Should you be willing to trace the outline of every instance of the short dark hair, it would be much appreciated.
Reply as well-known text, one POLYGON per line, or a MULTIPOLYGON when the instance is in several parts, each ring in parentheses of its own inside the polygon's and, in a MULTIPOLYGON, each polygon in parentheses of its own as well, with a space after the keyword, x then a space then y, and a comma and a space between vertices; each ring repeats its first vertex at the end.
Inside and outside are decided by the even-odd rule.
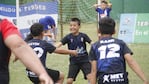
POLYGON ((81 25, 81 23, 80 19, 76 18, 71 18, 70 22, 71 21, 73 21, 78 23, 78 25, 81 25))
POLYGON ((44 30, 43 25, 39 23, 34 23, 30 28, 31 35, 34 36, 39 36, 44 30))
POLYGON ((33 37, 31 33, 29 34, 28 34, 26 38, 23 40, 27 42, 33 39, 33 37))
POLYGON ((102 0, 101 3, 108 4, 108 2, 104 0, 102 0))
POLYGON ((102 34, 110 34, 110 35, 114 34, 115 30, 115 22, 112 18, 108 17, 103 17, 105 18, 100 19, 99 24, 99 32, 102 34))

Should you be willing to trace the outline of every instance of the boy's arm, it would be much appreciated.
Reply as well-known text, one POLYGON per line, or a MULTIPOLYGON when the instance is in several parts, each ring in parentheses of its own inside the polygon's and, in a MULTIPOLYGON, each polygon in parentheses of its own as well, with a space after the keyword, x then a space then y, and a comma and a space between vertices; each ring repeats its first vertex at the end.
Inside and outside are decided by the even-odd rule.
POLYGON ((143 72, 138 64, 132 57, 129 53, 128 54, 124 54, 126 55, 124 56, 127 62, 130 67, 141 79, 142 81, 143 79, 144 84, 149 84, 149 82, 145 76, 143 72))
POLYGON ((56 29, 55 25, 52 25, 53 35, 53 39, 57 40, 56 39, 56 29))
POLYGON ((96 84, 96 79, 97 69, 97 65, 96 67, 97 63, 94 59, 92 62, 91 60, 91 70, 92 78, 90 82, 92 83, 90 84, 96 84))
POLYGON ((112 8, 112 3, 108 3, 108 8, 112 9, 110 8, 112 8))
POLYGON ((58 42, 53 45, 57 48, 58 48, 62 46, 62 42, 58 42))
POLYGON ((95 4, 91 7, 94 7, 96 9, 101 6, 99 4, 95 4))
POLYGON ((90 45, 94 44, 93 40, 92 42, 91 40, 90 45))
POLYGON ((35 53, 26 43, 22 38, 19 38, 21 37, 15 34, 13 35, 11 35, 6 38, 5 41, 4 41, 8 48, 9 47, 10 49, 19 60, 28 68, 34 72, 38 75, 41 82, 45 81, 43 82, 46 82, 43 84, 53 84, 53 83, 52 79, 48 77, 47 73, 44 68, 40 61, 37 57, 35 53))
POLYGON ((54 52, 54 53, 61 54, 70 54, 74 56, 77 56, 77 51, 75 50, 69 50, 60 48, 56 48, 54 52))
POLYGON ((51 38, 52 36, 51 32, 49 31, 51 30, 45 30, 44 32, 44 36, 47 36, 51 38))

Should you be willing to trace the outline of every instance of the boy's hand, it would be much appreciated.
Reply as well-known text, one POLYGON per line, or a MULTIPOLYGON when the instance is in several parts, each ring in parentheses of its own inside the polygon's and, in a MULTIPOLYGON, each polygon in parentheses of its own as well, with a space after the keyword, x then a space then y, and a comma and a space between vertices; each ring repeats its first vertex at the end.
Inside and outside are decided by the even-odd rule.
POLYGON ((111 8, 112 8, 112 3, 108 3, 108 7, 111 8))
POLYGON ((39 74, 40 84, 54 84, 53 80, 46 74, 41 74, 40 76, 39 74))
POLYGON ((72 50, 72 54, 71 55, 73 56, 77 56, 78 54, 77 50, 72 50))
POLYGON ((52 36, 52 35, 48 33, 44 33, 44 36, 47 36, 51 38, 52 36))
POLYGON ((109 6, 113 5, 111 4, 113 3, 108 3, 109 6))
POLYGON ((144 81, 144 84, 149 84, 149 81, 144 81))
POLYGON ((97 8, 97 7, 101 5, 97 4, 94 4, 93 7, 97 8))

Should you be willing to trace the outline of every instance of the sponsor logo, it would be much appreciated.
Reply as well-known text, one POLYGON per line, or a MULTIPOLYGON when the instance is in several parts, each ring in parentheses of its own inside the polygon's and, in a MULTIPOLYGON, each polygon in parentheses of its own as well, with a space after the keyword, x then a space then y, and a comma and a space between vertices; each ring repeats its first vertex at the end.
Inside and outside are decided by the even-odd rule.
POLYGON ((119 73, 117 74, 112 74, 104 75, 103 78, 103 83, 108 82, 123 82, 124 80, 124 73, 119 73))

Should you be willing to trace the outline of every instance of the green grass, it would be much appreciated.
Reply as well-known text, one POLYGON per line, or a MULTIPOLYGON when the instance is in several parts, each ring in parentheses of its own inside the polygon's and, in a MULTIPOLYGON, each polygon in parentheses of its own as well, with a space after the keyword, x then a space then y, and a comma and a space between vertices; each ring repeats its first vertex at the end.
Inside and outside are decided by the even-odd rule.
MULTIPOLYGON (((147 77, 148 79, 149 77, 149 64, 148 66, 149 62, 148 60, 149 58, 149 51, 148 53, 149 48, 149 44, 128 44, 128 45, 132 50, 134 53, 133 58, 137 61, 147 77)), ((29 79, 28 79, 26 75, 25 68, 19 61, 15 63, 12 63, 12 60, 10 62, 10 68, 9 66, 10 70, 10 84, 32 84, 29 79)), ((66 79, 68 70, 69 60, 69 56, 67 55, 52 54, 48 54, 47 62, 47 66, 50 68, 54 69, 59 70, 65 74, 65 81, 66 83, 66 79)), ((85 23, 87 24, 82 24, 82 26, 80 30, 80 31, 85 33, 89 35, 92 40, 95 41, 97 40, 97 34, 96 29, 97 31, 96 24, 89 24, 85 23)), ((127 69, 129 73, 130 84, 143 84, 141 80, 137 77, 133 71, 128 67, 127 69)), ((80 72, 76 80, 77 81, 73 83, 76 84, 87 84, 87 81, 83 79, 83 77, 82 72, 80 72)), ((68 34, 69 32, 69 25, 64 25, 64 35, 68 34)), ((88 45, 88 50, 90 49, 90 45, 88 45)), ((59 40, 60 38, 60 36, 59 36, 58 37, 59 40)), ((66 46, 62 47, 65 48, 66 48, 66 46)), ((60 34, 59 32, 59 35, 60 35, 60 34)), ((12 59, 14 58, 10 58, 12 59)), ((60 29, 59 31, 60 32, 60 29)))

